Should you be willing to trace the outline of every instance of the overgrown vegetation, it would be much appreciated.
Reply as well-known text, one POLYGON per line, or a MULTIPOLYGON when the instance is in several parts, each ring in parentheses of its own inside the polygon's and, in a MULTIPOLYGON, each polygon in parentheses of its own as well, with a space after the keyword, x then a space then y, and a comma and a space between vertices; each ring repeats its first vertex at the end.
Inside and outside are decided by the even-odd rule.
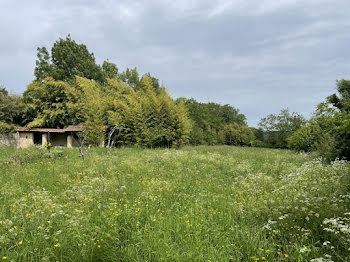
POLYGON ((329 163, 336 158, 345 159, 350 159, 350 81, 342 79, 336 82, 337 93, 326 98, 326 100, 318 105, 312 118, 307 121, 300 115, 296 113, 290 113, 288 109, 281 110, 279 114, 272 114, 261 120, 259 125, 263 133, 258 144, 263 146, 279 148, 288 148, 296 151, 311 153, 321 158, 324 163, 329 163))
POLYGON ((318 105, 314 117, 301 129, 295 132, 289 139, 290 148, 298 150, 311 151, 315 152, 326 161, 329 162, 336 157, 350 159, 350 81, 342 79, 336 83, 338 93, 327 97, 326 101, 318 105))
POLYGON ((0 134, 12 133, 17 126, 62 128, 73 124, 82 124, 86 126, 85 141, 91 145, 98 145, 105 139, 104 128, 118 128, 118 132, 114 132, 113 146, 132 145, 147 147, 179 147, 187 144, 196 145, 215 145, 220 144, 291 149, 310 153, 321 157, 323 161, 328 163, 336 158, 350 158, 350 80, 337 81, 337 93, 330 96, 322 103, 317 106, 314 116, 309 121, 298 113, 283 109, 278 114, 270 114, 260 120, 259 128, 248 127, 245 116, 232 106, 198 102, 194 99, 179 98, 175 100, 168 95, 165 86, 160 85, 158 79, 148 73, 140 77, 136 67, 121 72, 117 65, 107 60, 100 65, 95 62, 94 54, 90 52, 84 44, 77 44, 69 35, 64 39, 60 39, 54 43, 50 51, 44 47, 38 48, 36 66, 34 70, 35 80, 29 84, 22 97, 8 93, 2 86, 0 90, 0 134))
POLYGON ((186 147, 178 150, 125 148, 115 149, 108 154, 102 149, 92 148, 85 160, 77 159, 77 149, 52 149, 50 153, 39 149, 19 150, 0 148, 1 173, 0 180, 0 258, 9 261, 216 261, 349 261, 350 220, 349 169, 345 162, 337 161, 327 166, 316 160, 308 162, 305 154, 298 154, 284 150, 235 147, 186 147))
MULTIPOLYGON (((198 102, 194 99, 185 99, 181 98, 178 100, 184 101, 188 111, 190 119, 194 122, 190 136, 190 143, 193 145, 206 145, 225 144, 226 140, 230 145, 233 142, 229 139, 225 139, 225 137, 233 137, 229 133, 229 127, 235 124, 235 127, 242 128, 247 126, 245 115, 239 113, 239 110, 229 105, 221 105, 214 103, 202 103, 198 102)), ((251 144, 249 138, 243 145, 247 145, 251 144)), ((233 143, 240 143, 238 140, 233 143)))
POLYGON ((14 95, 9 94, 5 88, 0 84, 0 134, 5 134, 13 132, 15 130, 16 124, 21 124, 26 114, 25 110, 26 110, 22 99, 20 96, 14 95))
MULTIPOLYGON (((64 39, 60 39, 53 44, 50 52, 44 47, 38 48, 37 60, 34 72, 36 79, 29 85, 24 93, 23 98, 15 96, 8 96, 5 89, 1 89, 3 94, 0 98, 5 97, 8 105, 15 101, 16 106, 0 108, 0 113, 4 114, 4 122, 0 122, 0 132, 5 133, 15 129, 15 126, 63 128, 69 125, 83 124, 87 127, 84 133, 86 142, 92 145, 99 145, 105 137, 103 131, 105 126, 118 129, 113 138, 114 145, 135 145, 149 147, 178 147, 189 143, 194 144, 212 144, 225 143, 222 132, 224 126, 237 123, 241 126, 246 126, 244 115, 238 113, 238 110, 228 105, 223 106, 213 103, 199 103, 194 100, 179 99, 175 101, 169 97, 165 87, 160 85, 158 79, 147 73, 140 77, 136 67, 132 69, 127 68, 124 72, 119 72, 118 66, 107 60, 103 62, 102 66, 96 64, 94 56, 84 44, 78 44, 69 36, 64 39)), ((241 140, 233 143, 249 145, 251 141, 241 140)))

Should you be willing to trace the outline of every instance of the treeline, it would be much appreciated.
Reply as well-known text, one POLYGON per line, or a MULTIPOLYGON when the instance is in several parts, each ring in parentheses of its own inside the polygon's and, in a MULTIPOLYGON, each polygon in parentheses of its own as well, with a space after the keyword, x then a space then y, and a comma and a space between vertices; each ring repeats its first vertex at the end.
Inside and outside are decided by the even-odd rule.
POLYGON ((64 39, 60 39, 53 44, 50 52, 44 47, 38 48, 36 66, 34 70, 35 80, 30 83, 22 96, 8 94, 4 88, 0 89, 0 133, 12 132, 17 126, 62 128, 71 125, 83 124, 87 127, 84 135, 88 144, 99 144, 104 137, 104 126, 116 129, 113 139, 116 145, 137 145, 151 147, 176 147, 188 144, 211 144, 250 145, 254 137, 252 130, 247 127, 245 116, 240 114, 238 110, 228 105, 221 105, 213 103, 200 103, 192 99, 181 98, 174 101, 168 94, 165 87, 159 84, 159 80, 148 73, 140 77, 136 67, 120 72, 116 64, 106 61, 99 65, 95 62, 94 54, 89 52, 85 44, 78 44, 69 36, 64 39))
POLYGON ((20 126, 26 114, 25 113, 23 101, 22 97, 17 95, 9 94, 7 90, 0 84, 0 135, 5 134, 11 132, 15 129, 16 125, 20 126))
POLYGON ((318 105, 312 118, 308 121, 300 114, 283 109, 277 114, 271 114, 261 119, 257 128, 248 128, 245 116, 232 106, 213 103, 202 103, 193 99, 179 98, 175 100, 169 96, 165 87, 159 84, 159 80, 149 73, 140 76, 136 67, 120 72, 117 65, 107 60, 100 65, 96 63, 94 56, 84 44, 78 44, 68 36, 55 42, 49 52, 45 47, 38 48, 36 65, 34 71, 35 79, 30 83, 22 96, 9 94, 4 87, 0 87, 0 134, 12 132, 17 126, 62 128, 69 125, 84 124, 87 128, 84 135, 89 144, 99 144, 104 136, 104 127, 115 128, 114 137, 115 145, 137 145, 149 147, 176 147, 188 144, 195 145, 212 145, 219 144, 292 149, 312 153, 327 161, 333 160, 336 156, 350 158, 350 80, 336 81, 337 93, 326 98, 325 102, 318 105))
POLYGON ((245 115, 239 113, 239 110, 229 105, 220 105, 216 103, 200 103, 193 99, 182 99, 184 98, 178 100, 183 100, 188 110, 189 116, 193 123, 190 135, 190 143, 193 145, 213 145, 217 144, 238 145, 251 145, 254 139, 254 134, 252 129, 247 126, 245 115))
POLYGON ((289 137, 288 142, 290 148, 300 151, 316 152, 326 161, 334 160, 336 157, 341 158, 345 157, 348 161, 350 157, 350 80, 345 80, 343 79, 336 82, 337 93, 327 97, 325 101, 317 106, 314 117, 313 117, 301 128, 295 132, 289 137))
POLYGON ((272 114, 262 119, 259 124, 259 130, 257 130, 258 146, 280 148, 288 148, 297 151, 307 152, 319 157, 326 162, 332 161, 336 158, 344 158, 348 160, 350 157, 350 80, 342 80, 336 81, 336 87, 337 93, 329 96, 321 103, 317 106, 313 116, 310 120, 305 120, 303 116, 297 113, 290 113, 288 109, 284 109, 278 114, 272 114))

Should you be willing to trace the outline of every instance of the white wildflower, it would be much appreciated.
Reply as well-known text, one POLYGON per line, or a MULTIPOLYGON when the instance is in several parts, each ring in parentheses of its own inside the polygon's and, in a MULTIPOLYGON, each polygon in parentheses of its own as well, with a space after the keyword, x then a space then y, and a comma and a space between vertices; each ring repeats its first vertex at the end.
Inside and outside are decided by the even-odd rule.
POLYGON ((303 253, 311 251, 312 250, 308 248, 304 246, 304 247, 299 250, 300 253, 303 253))
POLYGON ((323 246, 327 246, 330 242, 331 241, 325 241, 323 244, 323 246))

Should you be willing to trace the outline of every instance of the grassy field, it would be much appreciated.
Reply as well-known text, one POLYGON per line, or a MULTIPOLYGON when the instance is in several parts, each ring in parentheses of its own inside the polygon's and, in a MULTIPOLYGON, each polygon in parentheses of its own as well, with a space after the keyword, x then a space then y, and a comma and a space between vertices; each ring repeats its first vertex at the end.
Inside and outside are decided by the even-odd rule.
POLYGON ((103 149, 92 149, 85 160, 79 159, 77 149, 54 149, 50 154, 46 150, 34 149, 19 150, 0 148, 0 260, 15 261, 241 261, 350 261, 350 172, 345 162, 337 161, 327 167, 317 161, 307 162, 306 155, 283 150, 230 147, 190 147, 179 150, 123 148, 114 150, 108 156, 103 149))

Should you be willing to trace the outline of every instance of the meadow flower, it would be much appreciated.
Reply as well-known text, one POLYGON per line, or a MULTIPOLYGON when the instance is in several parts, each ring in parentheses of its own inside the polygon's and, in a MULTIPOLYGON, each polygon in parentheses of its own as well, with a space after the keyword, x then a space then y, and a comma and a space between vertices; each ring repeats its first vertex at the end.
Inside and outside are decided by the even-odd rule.
POLYGON ((304 246, 304 247, 299 250, 300 253, 303 253, 311 251, 312 250, 308 248, 304 246))

